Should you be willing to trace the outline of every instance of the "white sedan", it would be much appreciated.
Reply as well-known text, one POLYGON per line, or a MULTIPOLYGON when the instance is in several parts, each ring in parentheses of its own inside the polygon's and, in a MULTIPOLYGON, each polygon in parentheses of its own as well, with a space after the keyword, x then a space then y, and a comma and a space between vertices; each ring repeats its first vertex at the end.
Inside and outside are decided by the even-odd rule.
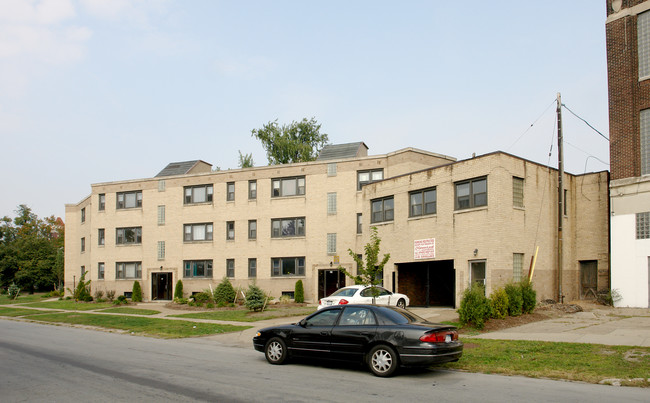
MULTIPOLYGON (((318 309, 334 305, 357 304, 373 304, 373 293, 372 286, 358 285, 352 285, 340 289, 329 296, 319 300, 318 309)), ((380 305, 390 305, 404 308, 409 305, 409 299, 406 295, 399 293, 393 293, 380 286, 373 287, 379 290, 378 295, 375 299, 375 304, 380 305)))

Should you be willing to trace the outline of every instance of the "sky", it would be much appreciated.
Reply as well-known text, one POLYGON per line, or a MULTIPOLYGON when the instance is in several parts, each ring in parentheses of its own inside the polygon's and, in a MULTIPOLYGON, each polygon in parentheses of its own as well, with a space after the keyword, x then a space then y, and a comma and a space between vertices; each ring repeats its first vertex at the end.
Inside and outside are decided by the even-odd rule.
MULTIPOLYGON (((266 153, 250 131, 277 119, 281 125, 314 117, 333 144, 364 141, 372 156, 412 147, 462 159, 500 150, 557 168, 556 97, 560 92, 563 104, 608 138, 609 133, 605 32, 606 9, 604 0, 567 0, 369 1, 65 0, 0 0, 0 216, 14 217, 17 205, 26 204, 40 217, 65 215, 65 204, 76 204, 91 193, 90 184, 153 177, 170 162, 201 159, 223 169, 237 169, 239 153, 252 154, 255 166, 268 165, 266 153)), ((565 170, 573 174, 609 170, 609 142, 564 108, 563 123, 565 170)))

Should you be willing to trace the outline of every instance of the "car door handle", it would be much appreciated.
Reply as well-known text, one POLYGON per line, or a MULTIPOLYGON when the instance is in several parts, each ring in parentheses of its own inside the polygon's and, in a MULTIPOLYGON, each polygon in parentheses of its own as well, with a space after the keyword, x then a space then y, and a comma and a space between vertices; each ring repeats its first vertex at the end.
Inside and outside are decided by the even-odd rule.
POLYGON ((361 335, 368 336, 372 335, 372 332, 361 332, 361 335))
POLYGON ((329 335, 329 332, 327 331, 322 331, 321 330, 320 335, 325 336, 329 335))

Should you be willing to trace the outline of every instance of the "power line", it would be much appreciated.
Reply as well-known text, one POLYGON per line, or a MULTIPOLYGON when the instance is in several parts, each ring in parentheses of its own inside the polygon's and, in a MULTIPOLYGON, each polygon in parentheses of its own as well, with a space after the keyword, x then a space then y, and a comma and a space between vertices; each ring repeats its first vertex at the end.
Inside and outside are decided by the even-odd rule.
POLYGON ((609 141, 609 138, 604 135, 599 131, 596 129, 584 119, 579 116, 575 113, 563 103, 562 102, 562 106, 565 108, 576 117, 582 121, 593 130, 595 131, 601 136, 608 141, 609 141))
POLYGON ((548 109, 556 103, 556 102, 555 98, 551 103, 533 123, 531 123, 529 127, 505 150, 508 151, 526 134, 541 118, 548 110, 548 109))

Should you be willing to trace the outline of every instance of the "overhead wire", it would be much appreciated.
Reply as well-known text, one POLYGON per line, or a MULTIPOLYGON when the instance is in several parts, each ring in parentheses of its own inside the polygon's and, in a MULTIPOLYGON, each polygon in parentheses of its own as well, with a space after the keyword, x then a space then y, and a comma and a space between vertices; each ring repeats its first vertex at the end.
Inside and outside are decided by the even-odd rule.
POLYGON ((566 104, 562 103, 562 106, 569 111, 569 112, 582 121, 593 130, 599 134, 602 137, 608 141, 610 141, 609 138, 604 135, 599 131, 596 129, 584 119, 576 114, 571 109, 566 106, 566 104))
POLYGON ((554 99, 549 106, 546 107, 546 108, 533 123, 531 123, 529 127, 505 150, 508 151, 527 133, 539 120, 540 120, 542 116, 544 116, 550 107, 558 101, 554 99))

